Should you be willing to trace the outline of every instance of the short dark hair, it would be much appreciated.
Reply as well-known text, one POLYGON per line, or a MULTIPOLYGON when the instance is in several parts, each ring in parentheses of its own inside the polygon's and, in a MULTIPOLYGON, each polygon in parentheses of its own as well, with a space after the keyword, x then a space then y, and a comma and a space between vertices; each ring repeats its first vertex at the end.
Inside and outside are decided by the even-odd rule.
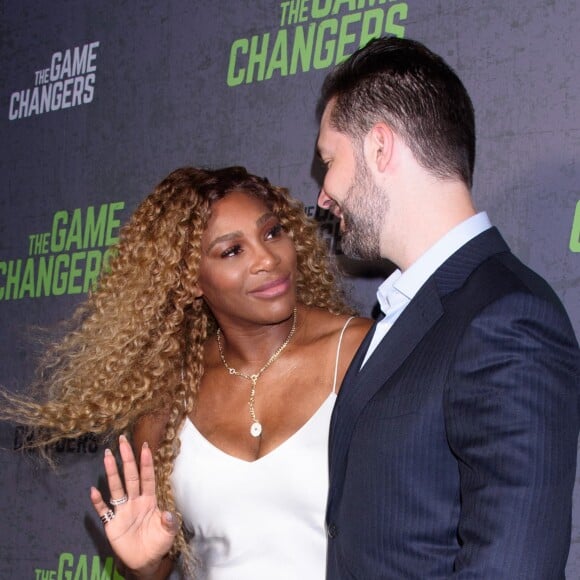
POLYGON ((472 102, 460 79, 444 60, 417 41, 392 37, 385 37, 372 40, 335 68, 327 77, 323 85, 319 108, 320 115, 330 101, 336 99, 329 122, 334 128, 356 140, 362 140, 375 123, 382 121, 390 125, 405 141, 420 164, 440 178, 457 177, 471 187, 475 157, 475 122, 472 102))

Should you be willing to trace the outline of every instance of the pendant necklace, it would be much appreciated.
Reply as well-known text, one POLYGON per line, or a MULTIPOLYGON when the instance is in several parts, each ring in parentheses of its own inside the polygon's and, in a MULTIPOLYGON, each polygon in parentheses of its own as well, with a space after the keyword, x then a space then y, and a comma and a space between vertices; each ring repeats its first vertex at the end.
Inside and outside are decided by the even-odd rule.
POLYGON ((256 416, 254 407, 255 401, 256 385, 258 380, 262 374, 280 355, 290 342, 296 330, 297 311, 294 307, 293 314, 293 320, 291 329, 287 337, 280 347, 272 354, 268 360, 260 369, 257 373, 250 375, 243 373, 228 365, 226 361, 221 340, 221 329, 218 328, 216 335, 218 348, 221 360, 224 366, 230 375, 235 375, 246 379, 250 381, 251 385, 249 401, 249 412, 252 423, 250 429, 251 436, 256 438, 260 436, 262 432, 262 426, 256 416))

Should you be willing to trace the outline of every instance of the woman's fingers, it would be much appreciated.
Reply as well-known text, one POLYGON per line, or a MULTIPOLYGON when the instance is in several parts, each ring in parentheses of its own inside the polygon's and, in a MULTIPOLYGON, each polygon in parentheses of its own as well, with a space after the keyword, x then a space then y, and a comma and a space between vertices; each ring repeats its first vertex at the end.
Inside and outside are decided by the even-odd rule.
POLYGON ((140 489, 139 471, 130 443, 124 435, 119 436, 119 448, 122 461, 123 471, 123 480, 121 477, 118 468, 116 459, 110 449, 105 449, 104 462, 112 505, 122 505, 127 498, 132 499, 139 497, 140 489))
MULTIPOLYGON (((141 465, 138 467, 131 445, 125 436, 121 435, 119 439, 119 447, 122 463, 123 477, 120 475, 116 459, 110 449, 106 449, 104 455, 104 463, 109 489, 111 506, 118 508, 128 501, 146 497, 152 508, 156 506, 155 483, 155 474, 152 453, 147 443, 143 444, 141 451, 141 465)), ((91 499, 98 515, 102 518, 113 511, 109 505, 104 501, 101 493, 95 488, 91 488, 91 499)), ((172 522, 168 521, 170 529, 172 522)))
POLYGON ((119 474, 116 460, 110 449, 106 449, 104 456, 104 464, 111 498, 116 499, 122 498, 125 494, 123 483, 119 474))
POLYGON ((173 513, 166 511, 161 516, 163 528, 173 537, 176 535, 179 529, 179 524, 176 518, 173 513))
POLYGON ((141 454, 141 491, 144 496, 155 496, 155 480, 154 465, 151 450, 147 442, 145 442, 142 447, 141 454))
MULTIPOLYGON (((140 493, 140 482, 139 471, 131 445, 125 436, 121 435, 119 438, 119 443, 120 453, 123 464, 123 470, 126 492, 130 500, 138 497, 140 493)), ((112 497, 118 498, 113 495, 111 490, 112 497)))
POLYGON ((155 478, 152 451, 146 443, 142 446, 139 468, 128 440, 121 435, 119 442, 119 449, 122 461, 122 478, 115 459, 110 450, 105 451, 104 462, 111 498, 110 505, 104 500, 100 491, 92 486, 90 496, 95 510, 105 527, 105 532, 117 556, 130 568, 143 571, 157 570, 162 560, 169 550, 179 529, 179 519, 171 512, 162 512, 158 509, 155 494, 155 478), (126 494, 129 498, 124 506, 120 501, 126 494))
POLYGON ((96 512, 103 523, 103 524, 107 523, 112 520, 115 516, 113 511, 104 501, 101 494, 95 487, 91 487, 91 491, 90 494, 93 505, 96 512))
POLYGON ((100 492, 97 488, 91 486, 90 493, 90 497, 94 508, 98 515, 100 515, 108 510, 108 505, 104 501, 100 492))

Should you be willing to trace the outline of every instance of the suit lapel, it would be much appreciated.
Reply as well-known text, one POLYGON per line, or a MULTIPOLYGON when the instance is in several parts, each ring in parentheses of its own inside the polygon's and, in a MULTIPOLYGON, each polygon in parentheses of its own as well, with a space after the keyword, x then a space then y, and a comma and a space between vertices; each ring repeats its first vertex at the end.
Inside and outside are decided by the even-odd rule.
POLYGON ((342 398, 348 398, 348 392, 352 387, 352 385, 356 382, 360 367, 363 361, 375 331, 377 324, 376 322, 369 330, 351 362, 343 379, 342 384, 331 420, 330 431, 331 442, 334 436, 337 423, 336 419, 338 414, 336 410, 340 406, 342 405, 342 398))
POLYGON ((405 309, 399 318, 378 346, 362 369, 358 371, 374 333, 374 327, 369 332, 348 371, 341 388, 331 423, 331 439, 330 458, 332 486, 330 499, 332 499, 332 491, 341 488, 346 466, 346 459, 354 426, 360 413, 367 403, 401 365, 422 338, 444 312, 434 282, 428 282, 421 289, 415 298, 405 309))

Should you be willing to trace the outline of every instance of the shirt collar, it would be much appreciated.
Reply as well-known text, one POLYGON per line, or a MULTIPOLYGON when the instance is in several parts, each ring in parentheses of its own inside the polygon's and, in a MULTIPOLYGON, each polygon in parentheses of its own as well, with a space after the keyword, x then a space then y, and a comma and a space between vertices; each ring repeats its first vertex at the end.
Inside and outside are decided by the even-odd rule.
POLYGON ((491 227, 491 223, 486 212, 481 212, 460 223, 447 233, 422 255, 404 272, 399 269, 395 270, 379 287, 377 291, 377 298, 384 314, 391 307, 402 302, 408 302, 412 299, 427 280, 444 262, 460 248, 479 234, 491 227))

